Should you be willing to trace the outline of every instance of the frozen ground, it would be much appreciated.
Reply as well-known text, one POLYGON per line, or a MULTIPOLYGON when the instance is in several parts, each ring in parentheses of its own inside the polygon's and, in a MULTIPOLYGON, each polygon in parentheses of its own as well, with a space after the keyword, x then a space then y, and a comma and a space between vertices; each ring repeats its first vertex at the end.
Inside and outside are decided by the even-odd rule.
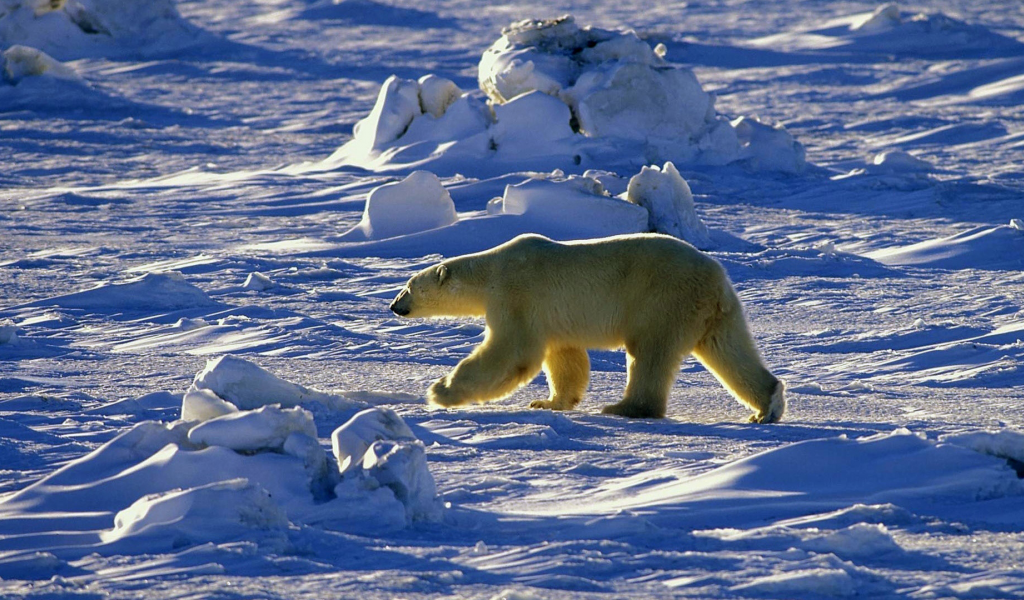
MULTIPOLYGON (((1024 239, 1024 11, 1018 2, 922 2, 889 9, 853 2, 564 3, 517 3, 267 0, 154 2, 130 11, 118 0, 36 3, 0 0, 0 468, 0 597, 153 598, 819 598, 824 597, 1003 598, 1024 597, 1024 239), (748 426, 744 410, 695 362, 684 363, 664 421, 627 421, 598 414, 623 391, 624 356, 595 351, 590 393, 576 412, 554 413, 526 408, 547 390, 542 377, 506 400, 457 411, 430 411, 421 398, 427 386, 482 340, 482 321, 397 321, 386 306, 409 275, 441 256, 482 249, 526 230, 568 239, 645 227, 640 209, 620 201, 641 166, 672 160, 686 181, 698 218, 679 230, 723 262, 740 291, 766 359, 790 384, 790 410, 780 425, 748 426), (478 63, 509 22, 571 13, 580 27, 628 29, 717 95, 713 110, 694 122, 691 143, 585 137, 560 120, 599 87, 497 107, 498 121, 474 121, 482 92, 448 105, 444 82, 419 83, 418 125, 390 129, 395 137, 354 154, 352 127, 372 113, 382 84, 392 75, 412 83, 431 73, 468 93, 478 89, 478 63), (709 130, 738 136, 710 144, 709 130)), ((646 121, 644 114, 601 121, 620 137, 646 121)), ((617 65, 589 61, 581 70, 608 76, 617 65)), ((615 56, 661 64, 634 47, 615 56)))

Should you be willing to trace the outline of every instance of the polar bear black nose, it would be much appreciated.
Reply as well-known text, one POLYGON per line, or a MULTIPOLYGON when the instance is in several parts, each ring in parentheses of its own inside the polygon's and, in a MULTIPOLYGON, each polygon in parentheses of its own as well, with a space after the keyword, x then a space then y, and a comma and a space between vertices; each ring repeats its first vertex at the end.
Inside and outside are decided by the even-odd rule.
POLYGON ((389 308, 396 314, 400 316, 405 316, 409 314, 409 308, 405 307, 398 306, 398 302, 397 299, 391 303, 389 308))

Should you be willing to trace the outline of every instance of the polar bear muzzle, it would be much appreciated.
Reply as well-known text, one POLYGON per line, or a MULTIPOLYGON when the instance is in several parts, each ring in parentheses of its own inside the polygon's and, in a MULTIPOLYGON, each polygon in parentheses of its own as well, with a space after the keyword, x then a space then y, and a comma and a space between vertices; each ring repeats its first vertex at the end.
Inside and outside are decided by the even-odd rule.
POLYGON ((405 287, 398 295, 389 306, 391 311, 400 316, 407 316, 411 311, 412 298, 409 289, 405 287))

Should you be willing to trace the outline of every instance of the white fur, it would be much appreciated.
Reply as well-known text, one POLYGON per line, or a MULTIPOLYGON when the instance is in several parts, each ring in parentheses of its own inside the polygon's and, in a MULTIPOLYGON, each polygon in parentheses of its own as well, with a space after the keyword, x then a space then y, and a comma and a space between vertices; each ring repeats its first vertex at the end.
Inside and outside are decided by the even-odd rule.
POLYGON ((586 349, 626 347, 628 376, 624 399, 602 411, 632 417, 664 417, 668 395, 682 358, 692 353, 742 402, 756 412, 750 419, 763 424, 778 421, 785 410, 784 385, 767 370, 752 340, 740 301, 720 264, 679 239, 653 234, 638 234, 560 244, 538 235, 525 235, 487 251, 450 259, 415 274, 391 306, 399 315, 411 317, 454 316, 486 316, 487 330, 483 343, 450 373, 431 385, 427 398, 436 405, 455 406, 491 400, 507 395, 545 369, 551 390, 549 399, 532 402, 533 408, 570 409, 580 403, 590 375, 586 349))

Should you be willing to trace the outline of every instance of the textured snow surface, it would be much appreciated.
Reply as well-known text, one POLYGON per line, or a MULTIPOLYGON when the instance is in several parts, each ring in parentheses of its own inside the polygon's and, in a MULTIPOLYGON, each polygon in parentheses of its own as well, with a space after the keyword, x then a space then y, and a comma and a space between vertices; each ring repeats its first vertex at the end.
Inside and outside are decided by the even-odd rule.
POLYGON ((0 1, 0 575, 0 598, 450 598, 520 600, 598 598, 1014 598, 1024 596, 1024 170, 1024 15, 1011 0, 864 4, 826 2, 574 3, 366 0, 0 1), (747 425, 745 410, 695 360, 684 361, 673 385, 666 419, 630 421, 599 414, 622 396, 628 362, 622 351, 592 351, 590 390, 576 410, 560 413, 527 408, 549 392, 543 375, 506 399, 456 410, 429 410, 423 393, 485 338, 483 319, 401 320, 386 307, 411 274, 446 257, 483 250, 529 231, 564 240, 653 229, 677 235, 721 261, 741 295, 764 360, 789 383, 786 419, 772 426, 747 425))

